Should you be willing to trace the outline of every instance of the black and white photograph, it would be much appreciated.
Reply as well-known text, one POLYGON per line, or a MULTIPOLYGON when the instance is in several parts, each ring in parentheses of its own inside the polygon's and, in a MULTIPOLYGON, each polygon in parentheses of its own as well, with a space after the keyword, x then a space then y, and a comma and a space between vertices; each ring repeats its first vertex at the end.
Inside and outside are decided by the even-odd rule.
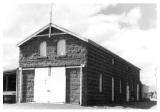
POLYGON ((127 110, 156 110, 157 108, 158 75, 160 72, 160 55, 159 50, 160 46, 157 28, 158 28, 158 2, 111 2, 94 0, 95 2, 88 2, 89 0, 82 2, 74 1, 58 2, 57 0, 53 0, 49 2, 5 2, 2 10, 3 22, 1 43, 2 49, 2 71, 3 75, 2 80, 3 91, 2 94, 2 110, 32 110, 77 109, 97 110, 101 109, 106 111, 114 109, 127 110))

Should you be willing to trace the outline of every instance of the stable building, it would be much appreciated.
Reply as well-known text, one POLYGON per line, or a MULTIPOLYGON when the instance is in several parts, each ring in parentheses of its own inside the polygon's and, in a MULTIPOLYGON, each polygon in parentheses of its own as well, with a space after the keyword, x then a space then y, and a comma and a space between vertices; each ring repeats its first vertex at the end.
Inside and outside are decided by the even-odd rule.
POLYGON ((119 56, 99 45, 93 41, 80 36, 68 30, 56 25, 52 23, 48 24, 30 36, 19 43, 18 46, 20 51, 19 62, 19 67, 17 89, 17 102, 26 102, 49 103, 67 103, 85 105, 98 105, 110 103, 114 102, 118 102, 139 101, 141 98, 141 94, 140 69, 134 65, 123 59, 119 56))

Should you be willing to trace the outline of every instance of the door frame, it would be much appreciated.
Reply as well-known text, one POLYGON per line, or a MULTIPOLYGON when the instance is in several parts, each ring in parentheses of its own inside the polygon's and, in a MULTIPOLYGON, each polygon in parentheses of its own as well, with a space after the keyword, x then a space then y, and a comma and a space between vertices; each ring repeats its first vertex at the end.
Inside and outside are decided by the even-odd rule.
POLYGON ((83 86, 82 88, 83 84, 83 67, 85 67, 85 65, 81 65, 79 66, 68 66, 65 68, 80 68, 80 105, 82 105, 82 90, 83 86))
MULTIPOLYGON (((65 82, 64 87, 64 94, 65 92, 64 97, 64 103, 66 103, 66 67, 47 67, 51 70, 50 75, 51 76, 55 74, 51 74, 55 72, 54 71, 53 69, 56 68, 64 68, 65 70, 64 77, 65 81, 64 79, 65 82), (51 71, 53 70, 53 72, 51 71)), ((53 102, 53 103, 57 103, 58 102, 53 102)), ((52 101, 50 102, 52 103, 52 101)), ((55 76, 53 76, 53 77, 54 77, 55 76)), ((61 105, 61 102, 60 103, 61 105)))
MULTIPOLYGON (((66 68, 80 68, 80 105, 82 105, 82 88, 83 88, 83 67, 85 67, 85 65, 84 64, 81 64, 80 66, 50 66, 50 67, 36 67, 36 68, 35 67, 33 68, 31 67, 31 68, 23 68, 21 70, 35 70, 36 68, 50 68, 50 67, 52 68, 52 67, 65 67, 65 70, 66 68)), ((66 95, 65 95, 65 103, 66 103, 66 95)), ((66 88, 65 88, 65 94, 66 94, 66 88)), ((65 73, 65 78, 66 78, 66 73, 65 73)), ((23 89, 21 88, 20 92, 23 89)), ((21 83, 22 81, 20 81, 21 83)), ((33 98, 34 98, 34 95, 33 98)), ((22 85, 20 84, 20 85, 22 85)), ((35 77, 34 77, 35 78, 35 77)), ((34 79, 35 80, 35 79, 34 79)), ((20 99, 21 99, 21 98, 20 99)))

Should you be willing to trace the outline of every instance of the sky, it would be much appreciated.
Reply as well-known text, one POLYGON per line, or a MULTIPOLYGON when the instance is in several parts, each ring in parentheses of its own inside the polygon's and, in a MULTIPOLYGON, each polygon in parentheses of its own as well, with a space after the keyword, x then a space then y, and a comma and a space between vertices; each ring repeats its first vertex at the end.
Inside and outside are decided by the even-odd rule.
MULTIPOLYGON (((140 76, 142 83, 149 85, 153 89, 155 89, 156 80, 155 78, 156 70, 159 71, 159 58, 160 56, 157 52, 160 45, 158 45, 157 26, 157 4, 153 3, 95 3, 69 4, 59 3, 53 2, 52 15, 52 22, 73 32, 90 39, 94 41, 123 58, 137 66, 141 69, 140 76)), ((3 70, 12 69, 18 66, 19 50, 16 45, 25 38, 49 23, 50 17, 50 3, 26 3, 24 4, 9 4, 3 16, 3 29, 2 33, 3 37, 3 45, 2 43, 3 51, 3 70)))

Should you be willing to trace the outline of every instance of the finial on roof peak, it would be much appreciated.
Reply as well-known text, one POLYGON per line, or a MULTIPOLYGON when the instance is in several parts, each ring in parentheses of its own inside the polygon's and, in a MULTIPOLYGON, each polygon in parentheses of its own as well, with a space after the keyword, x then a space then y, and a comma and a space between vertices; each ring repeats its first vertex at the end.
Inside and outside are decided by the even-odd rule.
POLYGON ((50 12, 50 25, 52 22, 52 11, 53 3, 51 3, 50 12))
POLYGON ((52 11, 53 3, 51 3, 50 16, 50 21, 49 34, 49 39, 51 36, 51 31, 52 19, 52 11))

